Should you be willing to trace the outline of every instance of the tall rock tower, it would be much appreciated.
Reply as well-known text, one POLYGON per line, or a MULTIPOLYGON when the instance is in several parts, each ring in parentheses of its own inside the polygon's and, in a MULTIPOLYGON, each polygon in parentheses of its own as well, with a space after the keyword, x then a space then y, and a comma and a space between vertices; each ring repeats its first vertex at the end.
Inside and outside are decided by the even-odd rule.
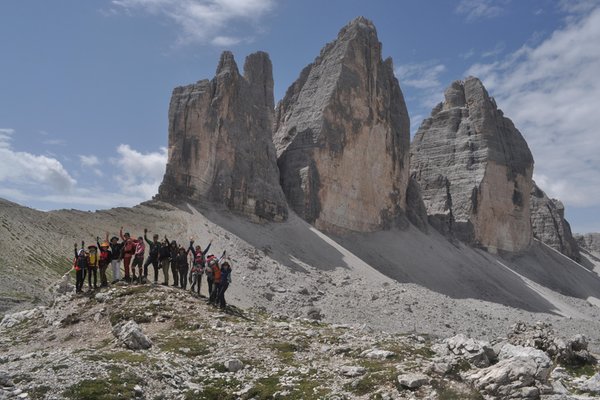
POLYGON ((505 118, 478 78, 470 77, 463 82, 457 80, 445 91, 445 101, 434 108, 430 117, 424 121, 413 139, 411 150, 411 174, 419 183, 430 220, 439 230, 451 232, 462 240, 484 247, 493 252, 497 250, 518 251, 525 249, 533 239, 530 218, 530 193, 532 189, 533 158, 527 144, 510 119, 505 118))
POLYGON ((404 212, 409 173, 409 119, 403 96, 394 73, 391 59, 382 60, 381 47, 374 25, 365 18, 359 17, 343 28, 335 41, 326 45, 313 63, 304 68, 299 77, 288 90, 276 111, 274 139, 281 176, 281 184, 290 206, 300 216, 320 229, 333 233, 352 231, 374 231, 391 227, 404 212))
POLYGON ((231 52, 224 52, 221 56, 216 75, 211 81, 203 80, 191 85, 174 89, 169 107, 169 138, 168 161, 164 178, 159 190, 158 198, 166 201, 203 200, 220 203, 233 210, 260 220, 280 221, 287 218, 287 204, 280 186, 275 151, 272 140, 272 132, 274 109, 272 67, 269 57, 264 51, 248 55, 244 67, 244 76, 240 74, 231 52))

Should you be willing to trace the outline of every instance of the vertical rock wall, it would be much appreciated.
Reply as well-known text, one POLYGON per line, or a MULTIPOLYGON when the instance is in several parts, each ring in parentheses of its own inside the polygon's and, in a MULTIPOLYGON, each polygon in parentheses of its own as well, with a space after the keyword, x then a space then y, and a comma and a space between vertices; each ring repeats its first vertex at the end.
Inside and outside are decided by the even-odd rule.
POLYGON ((445 91, 445 101, 434 108, 431 117, 425 120, 414 137, 411 148, 411 174, 420 185, 423 198, 431 223, 443 232, 450 232, 462 240, 484 247, 490 250, 520 251, 528 246, 532 238, 529 197, 532 186, 533 159, 526 142, 510 120, 503 115, 478 79, 469 76, 464 82, 456 81, 445 91))
POLYGON ((240 75, 233 56, 230 52, 224 52, 221 57, 216 75, 211 81, 203 80, 194 84, 174 89, 169 107, 169 141, 168 162, 164 178, 157 198, 170 201, 187 200, 205 200, 222 204, 230 209, 260 220, 282 221, 287 218, 287 206, 279 181, 275 150, 272 140, 272 132, 274 108, 272 66, 267 54, 259 51, 247 57, 244 67, 244 76, 240 75))
POLYGON ((326 45, 314 62, 306 67, 288 90, 276 111, 274 140, 277 151, 282 187, 291 208, 303 218, 320 229, 335 233, 350 231, 373 231, 391 227, 404 213, 408 181, 409 131, 409 119, 401 90, 394 74, 391 60, 382 61, 380 44, 373 23, 361 17, 353 21, 341 30, 336 40, 326 45))

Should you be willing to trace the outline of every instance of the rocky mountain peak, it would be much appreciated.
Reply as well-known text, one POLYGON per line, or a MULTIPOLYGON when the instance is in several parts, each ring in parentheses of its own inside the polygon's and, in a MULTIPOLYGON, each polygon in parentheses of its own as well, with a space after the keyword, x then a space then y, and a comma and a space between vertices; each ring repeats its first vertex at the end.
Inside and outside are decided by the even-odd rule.
POLYGON ((217 68, 216 75, 225 74, 227 73, 235 75, 239 75, 237 64, 235 61, 233 53, 229 51, 223 51, 220 57, 219 63, 217 68))
POLYGON ((505 117, 478 78, 469 77, 462 81, 453 82, 445 92, 445 102, 435 107, 430 118, 424 120, 413 140, 411 151, 411 171, 423 191, 422 195, 432 223, 444 232, 451 232, 463 240, 493 250, 521 251, 528 246, 532 237, 530 218, 529 195, 532 185, 533 158, 525 140, 509 119, 505 117))
POLYGON ((284 98, 277 106, 274 139, 278 155, 282 187, 290 205, 298 215, 319 228, 331 232, 356 231, 374 231, 391 226, 403 213, 408 182, 409 119, 401 90, 394 74, 391 60, 383 61, 376 31, 372 23, 360 16, 342 29, 336 40, 326 45, 312 64, 308 65, 288 90, 284 98))
POLYGON ((257 219, 281 221, 287 217, 287 205, 280 186, 275 153, 272 140, 273 108, 273 82, 271 61, 265 52, 254 53, 247 57, 244 68, 244 77, 240 76, 233 54, 227 51, 222 53, 215 76, 211 81, 205 80, 173 90, 169 111, 169 155, 165 176, 159 190, 158 199, 170 201, 210 201, 257 219))

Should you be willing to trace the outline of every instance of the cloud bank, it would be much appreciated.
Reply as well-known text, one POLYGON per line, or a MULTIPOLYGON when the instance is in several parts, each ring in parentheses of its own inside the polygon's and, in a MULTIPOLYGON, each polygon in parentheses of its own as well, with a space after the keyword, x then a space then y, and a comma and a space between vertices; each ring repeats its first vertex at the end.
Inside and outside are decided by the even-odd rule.
POLYGON ((210 44, 220 47, 232 46, 241 42, 252 40, 252 36, 259 30, 257 26, 263 17, 273 10, 275 4, 275 0, 113 0, 112 4, 116 7, 113 12, 125 11, 132 15, 137 12, 141 12, 165 18, 178 27, 180 32, 179 44, 187 44, 191 43, 210 44))

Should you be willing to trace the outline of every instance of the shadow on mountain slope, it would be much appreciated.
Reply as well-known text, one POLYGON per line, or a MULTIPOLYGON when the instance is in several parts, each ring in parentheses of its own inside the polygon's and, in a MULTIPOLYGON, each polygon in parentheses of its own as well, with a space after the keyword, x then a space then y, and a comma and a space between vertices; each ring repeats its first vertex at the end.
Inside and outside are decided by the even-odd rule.
MULTIPOLYGON (((498 258, 482 250, 471 248, 463 244, 454 244, 432 229, 430 234, 424 234, 413 227, 406 231, 395 230, 366 234, 355 234, 335 240, 352 251, 363 260, 387 276, 400 282, 414 283, 456 299, 472 298, 501 304, 533 312, 559 313, 558 307, 540 293, 521 277, 509 269, 515 264, 522 264, 517 271, 533 281, 542 284, 551 282, 543 279, 547 273, 543 271, 543 260, 535 262, 536 253, 516 260, 508 267, 501 265, 498 258)), ((585 280, 580 273, 570 280, 565 279, 564 288, 561 292, 582 298, 595 287, 596 293, 600 292, 600 283, 592 280, 585 286, 587 290, 566 290, 570 285, 577 286, 583 284, 585 280)), ((565 266, 557 263, 553 266, 558 271, 565 266)), ((560 287, 551 284, 550 288, 560 287)), ((577 267, 580 271, 585 272, 581 267, 577 267)))

